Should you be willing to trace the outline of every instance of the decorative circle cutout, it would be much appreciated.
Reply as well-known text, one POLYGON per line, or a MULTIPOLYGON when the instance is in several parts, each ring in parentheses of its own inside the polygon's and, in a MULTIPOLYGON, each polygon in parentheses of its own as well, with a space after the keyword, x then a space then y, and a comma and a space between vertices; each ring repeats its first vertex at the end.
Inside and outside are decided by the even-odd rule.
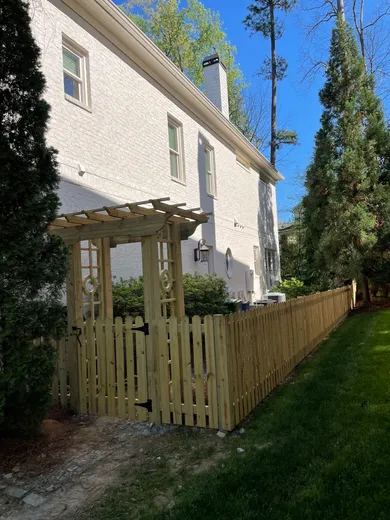
POLYGON ((88 275, 83 278, 82 285, 82 287, 83 291, 86 296, 89 296, 93 295, 96 291, 98 287, 98 280, 90 275, 88 275))
POLYGON ((170 273, 167 269, 165 269, 160 272, 160 285, 163 292, 167 293, 171 290, 172 286, 172 277, 170 273))
POLYGON ((233 265, 234 261, 232 253, 230 248, 229 247, 226 251, 225 257, 226 267, 226 273, 229 279, 231 279, 233 274, 233 265))

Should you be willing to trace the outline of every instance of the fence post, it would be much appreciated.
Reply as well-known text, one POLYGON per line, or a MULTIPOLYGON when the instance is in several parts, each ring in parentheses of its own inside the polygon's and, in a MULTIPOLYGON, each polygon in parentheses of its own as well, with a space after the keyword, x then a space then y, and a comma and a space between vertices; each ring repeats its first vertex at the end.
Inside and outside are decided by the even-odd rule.
POLYGON ((233 407, 231 383, 229 375, 229 362, 232 361, 228 359, 229 353, 228 345, 229 339, 226 324, 226 317, 222 315, 216 315, 213 317, 214 325, 214 343, 216 363, 217 396, 218 414, 218 420, 219 428, 230 431, 234 428, 233 413, 233 407))
POLYGON ((352 280, 351 289, 351 310, 353 310, 356 306, 356 298, 357 288, 357 284, 356 280, 352 280))

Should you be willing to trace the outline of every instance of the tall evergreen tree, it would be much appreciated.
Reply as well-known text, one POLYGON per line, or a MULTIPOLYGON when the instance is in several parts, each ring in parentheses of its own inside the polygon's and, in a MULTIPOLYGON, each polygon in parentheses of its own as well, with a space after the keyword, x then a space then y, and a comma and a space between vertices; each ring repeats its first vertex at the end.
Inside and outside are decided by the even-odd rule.
POLYGON ((61 308, 58 302, 66 274, 67 262, 66 248, 60 239, 48 234, 48 227, 60 206, 56 190, 59 180, 55 151, 47 146, 45 136, 49 115, 49 106, 43 98, 45 80, 39 68, 39 50, 32 36, 27 4, 22 0, 0 0, 0 264, 0 429, 11 433, 32 434, 37 428, 46 411, 53 369, 54 353, 48 338, 56 334, 62 323, 61 308), (33 346, 33 339, 42 338, 41 344, 33 346))
POLYGON ((306 180, 307 194, 303 201, 305 210, 305 226, 307 230, 307 246, 311 262, 314 267, 313 275, 318 278, 325 274, 332 283, 340 283, 351 278, 365 279, 367 288, 367 278, 371 258, 376 249, 379 231, 382 226, 383 207, 387 205, 388 184, 385 179, 388 166, 386 147, 389 136, 385 123, 381 104, 374 94, 373 80, 367 74, 352 31, 340 14, 332 34, 329 63, 326 72, 326 82, 320 93, 320 100, 324 108, 321 120, 321 127, 317 134, 314 158, 307 171, 306 180))

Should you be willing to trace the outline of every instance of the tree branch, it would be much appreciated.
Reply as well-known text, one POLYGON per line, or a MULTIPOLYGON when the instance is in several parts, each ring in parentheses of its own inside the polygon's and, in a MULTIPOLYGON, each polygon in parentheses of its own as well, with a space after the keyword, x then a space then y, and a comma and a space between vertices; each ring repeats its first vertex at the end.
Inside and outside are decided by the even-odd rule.
POLYGON ((386 16, 390 14, 390 5, 386 10, 386 11, 379 15, 375 20, 363 27, 363 29, 366 29, 373 26, 374 25, 381 19, 386 16))

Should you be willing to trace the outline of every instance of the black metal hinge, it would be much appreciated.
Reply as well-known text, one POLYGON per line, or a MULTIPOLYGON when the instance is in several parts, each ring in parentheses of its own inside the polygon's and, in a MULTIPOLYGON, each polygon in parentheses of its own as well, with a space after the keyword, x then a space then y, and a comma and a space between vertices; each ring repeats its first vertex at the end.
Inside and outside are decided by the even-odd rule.
POLYGON ((135 405, 136 406, 142 407, 146 409, 148 412, 152 412, 152 401, 153 400, 149 399, 144 403, 140 403, 136 402, 135 405))
POLYGON ((82 329, 81 328, 76 326, 72 326, 72 334, 76 335, 77 339, 78 342, 80 347, 82 347, 82 343, 81 342, 80 337, 82 333, 82 329))
POLYGON ((135 331, 139 331, 143 332, 147 337, 149 334, 149 323, 143 323, 145 324, 139 327, 132 327, 132 330, 135 331))

